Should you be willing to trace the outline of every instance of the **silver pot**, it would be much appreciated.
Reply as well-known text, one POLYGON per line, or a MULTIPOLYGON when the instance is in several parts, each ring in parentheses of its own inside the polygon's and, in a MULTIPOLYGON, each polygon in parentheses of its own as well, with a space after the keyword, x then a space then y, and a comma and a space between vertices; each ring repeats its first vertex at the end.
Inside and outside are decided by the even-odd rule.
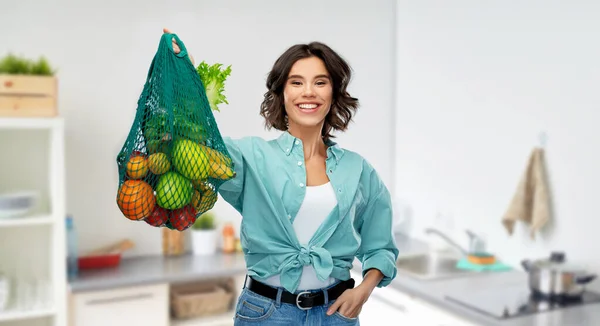
POLYGON ((528 273, 530 290, 536 295, 551 299, 562 299, 579 298, 585 290, 585 285, 589 283, 596 278, 596 274, 591 274, 580 268, 566 263, 564 253, 560 252, 552 252, 549 259, 542 259, 533 261, 529 260, 523 260, 522 265, 528 273))

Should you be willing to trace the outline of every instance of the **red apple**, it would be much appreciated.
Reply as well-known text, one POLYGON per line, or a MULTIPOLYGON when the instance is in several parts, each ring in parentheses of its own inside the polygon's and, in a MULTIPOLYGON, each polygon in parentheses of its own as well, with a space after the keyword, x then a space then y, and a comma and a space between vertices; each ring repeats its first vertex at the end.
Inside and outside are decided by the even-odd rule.
POLYGON ((144 219, 146 223, 150 224, 150 225, 158 227, 163 225, 168 221, 169 217, 169 211, 157 205, 156 204, 154 209, 150 215, 144 219))
POLYGON ((130 158, 132 157, 139 156, 145 156, 145 154, 141 151, 137 150, 133 150, 131 155, 130 158))
POLYGON ((195 222, 196 218, 196 212, 195 208, 191 205, 184 206, 185 207, 171 211, 171 215, 169 220, 171 225, 177 230, 182 231, 189 227, 195 222))

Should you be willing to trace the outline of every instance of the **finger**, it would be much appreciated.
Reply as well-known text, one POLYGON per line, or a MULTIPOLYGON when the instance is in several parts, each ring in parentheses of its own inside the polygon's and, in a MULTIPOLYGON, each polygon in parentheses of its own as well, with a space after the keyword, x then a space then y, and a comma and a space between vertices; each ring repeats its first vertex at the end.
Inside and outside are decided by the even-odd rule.
POLYGON ((340 314, 349 318, 352 318, 354 310, 354 308, 350 302, 344 302, 340 307, 338 310, 340 314))
POLYGON ((190 60, 193 66, 195 66, 195 62, 194 58, 190 53, 189 58, 190 56, 190 60))
POLYGON ((168 28, 163 28, 163 33, 173 34, 172 33, 168 28))
POLYGON ((172 42, 172 46, 174 51, 176 54, 180 52, 180 49, 175 39, 173 38, 172 42))
POLYGON ((360 314, 361 308, 359 307, 353 307, 348 313, 348 314, 344 316, 346 316, 350 318, 356 318, 360 314))
POLYGON ((327 315, 331 315, 335 312, 336 312, 343 302, 343 300, 341 296, 340 297, 340 298, 331 305, 327 311, 327 315))

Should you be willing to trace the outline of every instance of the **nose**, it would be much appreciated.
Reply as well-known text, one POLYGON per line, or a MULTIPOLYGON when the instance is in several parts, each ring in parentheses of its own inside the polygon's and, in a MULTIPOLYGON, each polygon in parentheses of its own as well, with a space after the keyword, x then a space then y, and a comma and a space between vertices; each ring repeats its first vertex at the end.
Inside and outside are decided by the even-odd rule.
POLYGON ((308 83, 307 83, 303 90, 303 96, 307 97, 311 97, 315 95, 315 93, 312 85, 308 83))

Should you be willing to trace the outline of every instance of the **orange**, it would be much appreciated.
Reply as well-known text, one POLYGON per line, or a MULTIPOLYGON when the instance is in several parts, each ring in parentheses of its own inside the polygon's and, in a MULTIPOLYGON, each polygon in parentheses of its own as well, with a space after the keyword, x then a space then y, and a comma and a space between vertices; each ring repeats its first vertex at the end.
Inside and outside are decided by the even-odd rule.
POLYGON ((148 171, 148 163, 146 157, 139 155, 135 155, 137 156, 132 156, 129 160, 127 164, 127 174, 130 178, 135 179, 142 179, 147 175, 148 171))
POLYGON ((139 180, 128 180, 123 183, 119 189, 117 199, 117 203, 122 213, 128 218, 132 220, 139 220, 149 216, 154 209, 156 202, 152 187, 146 182, 139 180))

